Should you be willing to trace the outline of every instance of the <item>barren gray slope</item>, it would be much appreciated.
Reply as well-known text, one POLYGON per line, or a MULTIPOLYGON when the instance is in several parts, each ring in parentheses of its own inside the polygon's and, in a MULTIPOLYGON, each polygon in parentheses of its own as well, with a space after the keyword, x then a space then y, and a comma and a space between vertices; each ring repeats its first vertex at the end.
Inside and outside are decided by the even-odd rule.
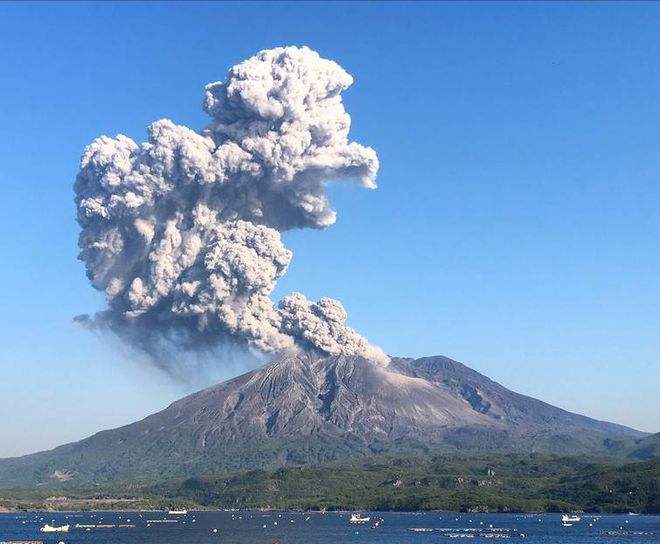
POLYGON ((565 453, 608 453, 608 444, 643 436, 639 431, 577 415, 522 395, 516 394, 463 365, 446 358, 394 359, 388 368, 358 357, 320 357, 307 354, 278 359, 269 365, 181 399, 164 410, 131 425, 98 433, 89 438, 48 451, 13 459, 0 460, 0 487, 53 482, 56 478, 71 477, 73 482, 92 482, 195 474, 296 463, 311 463, 376 452, 434 448, 530 451, 537 450, 565 453))

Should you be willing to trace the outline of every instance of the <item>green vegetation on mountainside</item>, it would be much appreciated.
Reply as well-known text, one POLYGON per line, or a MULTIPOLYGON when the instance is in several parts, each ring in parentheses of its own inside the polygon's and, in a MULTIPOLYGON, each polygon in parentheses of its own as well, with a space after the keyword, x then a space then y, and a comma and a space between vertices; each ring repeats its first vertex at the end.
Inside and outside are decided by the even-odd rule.
POLYGON ((290 467, 269 471, 253 471, 158 482, 123 483, 110 487, 77 489, 65 486, 28 492, 0 492, 0 497, 13 497, 4 501, 4 506, 37 508, 39 504, 48 508, 71 509, 100 508, 101 501, 106 508, 167 508, 171 506, 214 508, 232 508, 402 510, 524 511, 550 511, 635 512, 660 513, 659 487, 660 477, 660 459, 624 464, 614 464, 590 458, 553 456, 537 454, 512 455, 434 456, 379 457, 352 463, 336 463, 323 465, 290 467), (65 495, 67 500, 44 500, 51 495, 65 495))

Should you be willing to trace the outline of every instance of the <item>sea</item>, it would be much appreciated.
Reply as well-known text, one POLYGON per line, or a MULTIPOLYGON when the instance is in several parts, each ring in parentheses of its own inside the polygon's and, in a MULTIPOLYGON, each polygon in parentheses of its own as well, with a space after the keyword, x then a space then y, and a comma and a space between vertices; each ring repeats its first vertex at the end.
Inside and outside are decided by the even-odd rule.
POLYGON ((384 544, 423 544, 453 541, 488 542, 505 540, 544 544, 575 544, 660 543, 660 516, 630 515, 582 515, 580 521, 568 527, 563 525, 559 514, 490 514, 439 512, 403 513, 381 512, 360 513, 371 519, 361 525, 349 524, 350 513, 315 513, 259 511, 191 511, 184 515, 171 515, 165 512, 0 513, 0 543, 39 542, 46 544, 293 544, 341 544, 345 543, 384 544), (46 523, 55 526, 70 525, 69 533, 43 533, 39 531, 46 523))

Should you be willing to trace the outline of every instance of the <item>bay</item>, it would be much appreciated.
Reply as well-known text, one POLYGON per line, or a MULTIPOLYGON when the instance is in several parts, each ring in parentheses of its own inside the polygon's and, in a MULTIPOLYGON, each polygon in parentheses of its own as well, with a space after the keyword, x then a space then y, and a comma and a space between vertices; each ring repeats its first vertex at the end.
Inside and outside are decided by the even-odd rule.
POLYGON ((0 513, 0 542, 37 540, 49 544, 199 544, 221 543, 230 544, 340 544, 344 543, 385 544, 423 544, 454 541, 487 542, 504 540, 544 544, 660 543, 660 517, 637 515, 582 515, 582 520, 570 527, 563 527, 559 514, 474 514, 443 512, 401 513, 363 513, 372 519, 364 525, 349 525, 350 513, 322 513, 239 511, 234 512, 201 511, 178 515, 169 515, 165 512, 0 513), (70 524, 70 532, 45 534, 38 530, 46 523, 57 526, 70 524), (115 525, 107 528, 76 528, 75 525, 115 525), (383 519, 381 526, 373 527, 373 521, 383 519))

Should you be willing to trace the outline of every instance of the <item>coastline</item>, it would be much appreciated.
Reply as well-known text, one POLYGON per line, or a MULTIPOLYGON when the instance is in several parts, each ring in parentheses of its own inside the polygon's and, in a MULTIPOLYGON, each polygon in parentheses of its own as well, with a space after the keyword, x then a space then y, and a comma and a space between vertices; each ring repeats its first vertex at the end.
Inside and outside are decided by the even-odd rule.
MULTIPOLYGON (((563 512, 557 511, 519 510, 499 511, 479 510, 481 511, 436 509, 408 510, 402 509, 398 510, 342 509, 323 510, 311 509, 285 509, 267 508, 255 509, 251 508, 241 509, 233 509, 196 507, 185 509, 189 513, 275 513, 326 514, 350 514, 356 511, 365 512, 376 514, 383 513, 412 514, 456 514, 460 515, 471 514, 525 515, 557 515, 563 512)), ((168 510, 154 508, 148 509, 104 509, 100 508, 88 509, 64 509, 32 508, 28 509, 0 507, 0 514, 33 514, 54 513, 67 515, 76 514, 129 513, 160 513, 168 515, 168 510)), ((660 516, 659 512, 613 512, 589 510, 585 511, 574 511, 582 515, 595 516, 627 516, 631 515, 660 516)))

